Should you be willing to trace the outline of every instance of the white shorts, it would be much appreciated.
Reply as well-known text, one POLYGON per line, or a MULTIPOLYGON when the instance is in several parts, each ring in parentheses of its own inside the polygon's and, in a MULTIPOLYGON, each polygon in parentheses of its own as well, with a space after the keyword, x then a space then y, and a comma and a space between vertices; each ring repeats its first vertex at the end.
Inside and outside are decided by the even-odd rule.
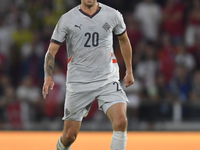
POLYGON ((129 102, 125 93, 121 86, 119 81, 117 81, 108 84, 102 87, 97 89, 97 90, 85 92, 76 93, 67 91, 66 94, 64 110, 64 117, 61 119, 65 120, 69 120, 82 121, 83 117, 86 117, 89 111, 93 101, 96 99, 98 100, 98 105, 99 109, 104 111, 105 115, 110 106, 117 103, 124 103, 129 102))

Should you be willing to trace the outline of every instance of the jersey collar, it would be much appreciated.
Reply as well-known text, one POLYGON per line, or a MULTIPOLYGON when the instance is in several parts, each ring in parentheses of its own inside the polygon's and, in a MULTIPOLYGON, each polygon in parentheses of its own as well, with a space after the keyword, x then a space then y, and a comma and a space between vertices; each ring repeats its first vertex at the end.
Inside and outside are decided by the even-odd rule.
POLYGON ((79 11, 86 16, 90 18, 92 18, 97 14, 100 12, 101 8, 100 5, 97 10, 96 9, 96 13, 95 11, 92 15, 90 15, 82 10, 83 9, 79 8, 79 11))

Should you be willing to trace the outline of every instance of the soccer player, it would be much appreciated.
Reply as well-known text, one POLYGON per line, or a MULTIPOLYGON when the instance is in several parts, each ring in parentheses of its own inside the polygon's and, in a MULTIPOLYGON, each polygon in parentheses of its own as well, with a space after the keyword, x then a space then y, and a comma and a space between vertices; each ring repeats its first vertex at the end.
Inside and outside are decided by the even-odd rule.
POLYGON ((44 100, 48 93, 48 89, 53 89, 54 83, 52 79, 52 74, 54 66, 54 62, 55 56, 61 44, 66 41, 68 57, 68 63, 65 104, 63 121, 64 120, 63 134, 59 139, 57 143, 57 150, 70 150, 71 145, 75 140, 80 129, 82 120, 87 114, 95 97, 98 101, 99 109, 104 111, 104 112, 112 122, 113 130, 113 134, 111 144, 111 150, 125 150, 127 138, 127 124, 126 109, 128 100, 125 93, 121 87, 119 81, 119 69, 113 50, 113 33, 118 37, 121 50, 126 66, 126 73, 124 80, 126 87, 130 86, 134 81, 132 70, 132 51, 126 31, 126 27, 121 14, 116 10, 94 0, 81 0, 81 4, 71 10, 63 15, 61 17, 54 30, 48 50, 45 57, 45 64, 44 66, 45 76, 43 88, 43 94, 44 100))

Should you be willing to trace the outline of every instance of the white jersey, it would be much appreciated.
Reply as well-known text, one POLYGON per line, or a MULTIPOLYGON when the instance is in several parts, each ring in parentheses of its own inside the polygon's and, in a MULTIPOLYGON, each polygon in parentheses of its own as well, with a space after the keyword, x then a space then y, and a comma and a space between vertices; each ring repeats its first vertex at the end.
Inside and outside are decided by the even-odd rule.
POLYGON ((81 92, 85 91, 94 90, 107 84, 111 82, 119 80, 119 69, 113 50, 113 33, 118 36, 123 34, 126 30, 126 27, 122 17, 121 13, 114 9, 103 4, 99 3, 99 9, 92 15, 90 15, 81 10, 80 5, 74 8, 68 12, 62 15, 55 28, 53 34, 50 41, 61 45, 66 40, 68 59, 67 82, 67 90, 74 92, 81 92))

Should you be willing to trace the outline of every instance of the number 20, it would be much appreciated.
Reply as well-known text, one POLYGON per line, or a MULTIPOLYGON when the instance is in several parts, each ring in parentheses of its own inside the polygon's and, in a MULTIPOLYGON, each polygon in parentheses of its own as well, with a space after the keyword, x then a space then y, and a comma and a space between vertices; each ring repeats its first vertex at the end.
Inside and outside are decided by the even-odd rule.
MULTIPOLYGON (((98 46, 99 42, 99 33, 95 32, 92 34, 92 46, 93 46, 96 47, 98 46)), ((91 37, 91 33, 87 32, 88 33, 84 33, 86 34, 84 35, 88 37, 85 44, 84 43, 84 47, 91 47, 91 45, 88 44, 88 42, 89 42, 91 37)))

